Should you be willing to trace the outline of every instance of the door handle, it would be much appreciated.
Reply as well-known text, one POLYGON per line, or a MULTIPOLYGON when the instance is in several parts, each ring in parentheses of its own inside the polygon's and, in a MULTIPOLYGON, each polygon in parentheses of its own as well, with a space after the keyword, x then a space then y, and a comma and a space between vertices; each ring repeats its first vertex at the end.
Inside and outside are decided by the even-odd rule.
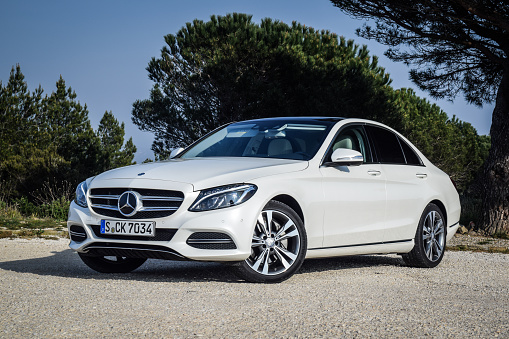
POLYGON ((377 176, 381 174, 381 172, 377 170, 368 170, 367 173, 372 176, 377 176))
POLYGON ((423 179, 427 177, 427 174, 423 173, 418 173, 416 174, 417 178, 423 179))

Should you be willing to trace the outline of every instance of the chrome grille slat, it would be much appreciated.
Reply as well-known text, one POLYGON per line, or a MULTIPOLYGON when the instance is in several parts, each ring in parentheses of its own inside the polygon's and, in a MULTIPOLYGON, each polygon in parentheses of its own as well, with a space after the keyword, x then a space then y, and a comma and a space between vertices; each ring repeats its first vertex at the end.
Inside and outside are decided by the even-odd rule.
POLYGON ((87 235, 85 229, 81 226, 75 225, 71 225, 69 231, 70 239, 76 242, 81 242, 87 239, 87 235))
POLYGON ((96 207, 96 208, 112 210, 118 211, 118 207, 111 205, 96 204, 92 204, 91 207, 96 207))
POLYGON ((152 189, 131 188, 127 187, 125 188, 91 188, 89 197, 91 209, 96 213, 103 216, 124 219, 150 219, 166 217, 178 210, 184 199, 184 194, 179 191, 152 189), (119 212, 118 201, 124 192, 131 191, 137 192, 141 206, 135 214, 128 217, 119 212))
POLYGON ((183 198, 177 197, 164 197, 146 196, 141 196, 141 200, 160 201, 165 201, 182 202, 183 200, 183 198))
POLYGON ((139 210, 142 211, 175 211, 179 208, 177 207, 143 207, 139 210))
POLYGON ((118 200, 120 196, 121 195, 90 195, 90 198, 101 199, 116 199, 118 200))

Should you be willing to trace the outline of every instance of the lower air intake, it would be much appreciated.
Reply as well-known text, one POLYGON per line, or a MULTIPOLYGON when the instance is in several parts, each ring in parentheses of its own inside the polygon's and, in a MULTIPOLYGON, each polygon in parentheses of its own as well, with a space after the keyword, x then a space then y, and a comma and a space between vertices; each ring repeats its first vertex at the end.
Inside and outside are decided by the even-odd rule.
POLYGON ((200 249, 217 250, 228 250, 237 248, 234 242, 230 236, 226 234, 222 233, 214 232, 196 232, 191 235, 187 240, 187 244, 192 247, 200 249))
POLYGON ((69 234, 72 241, 78 242, 82 242, 87 239, 87 235, 85 229, 81 226, 76 225, 72 225, 71 227, 70 225, 70 230, 69 234))

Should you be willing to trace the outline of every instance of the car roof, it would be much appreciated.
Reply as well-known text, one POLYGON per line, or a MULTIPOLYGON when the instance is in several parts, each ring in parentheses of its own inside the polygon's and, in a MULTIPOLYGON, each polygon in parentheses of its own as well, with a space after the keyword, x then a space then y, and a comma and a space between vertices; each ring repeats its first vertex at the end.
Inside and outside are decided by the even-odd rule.
POLYGON ((273 121, 287 121, 312 122, 330 122, 335 123, 346 119, 342 117, 334 117, 312 116, 289 116, 287 117, 271 117, 256 119, 241 121, 237 121, 242 123, 249 122, 254 122, 270 120, 273 121))

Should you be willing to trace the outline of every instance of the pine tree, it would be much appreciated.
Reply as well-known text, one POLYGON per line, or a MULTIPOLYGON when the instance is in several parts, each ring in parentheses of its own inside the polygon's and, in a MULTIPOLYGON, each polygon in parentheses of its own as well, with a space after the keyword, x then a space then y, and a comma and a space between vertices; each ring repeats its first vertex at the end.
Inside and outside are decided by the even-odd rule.
POLYGON ((86 105, 83 106, 76 100, 77 96, 71 87, 67 88, 64 80, 61 76, 56 85, 56 91, 51 93, 51 95, 43 100, 39 123, 43 130, 47 135, 49 142, 48 146, 54 146, 61 157, 65 159, 67 166, 62 166, 61 170, 65 171, 65 176, 67 180, 76 181, 85 176, 96 175, 96 164, 100 155, 100 147, 99 140, 91 126, 88 116, 88 111, 86 105))
POLYGON ((97 134, 100 140, 102 153, 101 162, 102 170, 108 170, 113 168, 125 166, 133 164, 134 154, 137 152, 131 137, 124 146, 125 125, 122 121, 121 125, 112 113, 107 111, 103 116, 98 127, 97 134))
POLYGON ((44 98, 42 87, 30 94, 19 65, 11 70, 9 79, 6 85, 0 84, 0 199, 11 200, 15 198, 24 197, 33 200, 46 195, 44 190, 48 188, 69 187, 73 188, 80 181, 108 169, 132 164, 136 149, 131 138, 123 145, 125 132, 123 123, 119 124, 111 112, 105 114, 96 133, 91 126, 86 105, 82 106, 77 100, 77 95, 71 88, 67 87, 62 77, 56 82, 56 90, 44 98))
POLYGON ((42 177, 46 176, 57 167, 64 160, 56 153, 56 148, 48 144, 47 136, 40 125, 40 110, 43 104, 42 91, 40 87, 31 94, 25 81, 19 65, 15 67, 12 68, 7 84, 3 86, 0 82, 0 187, 3 197, 7 197, 25 192, 38 185, 42 177))

